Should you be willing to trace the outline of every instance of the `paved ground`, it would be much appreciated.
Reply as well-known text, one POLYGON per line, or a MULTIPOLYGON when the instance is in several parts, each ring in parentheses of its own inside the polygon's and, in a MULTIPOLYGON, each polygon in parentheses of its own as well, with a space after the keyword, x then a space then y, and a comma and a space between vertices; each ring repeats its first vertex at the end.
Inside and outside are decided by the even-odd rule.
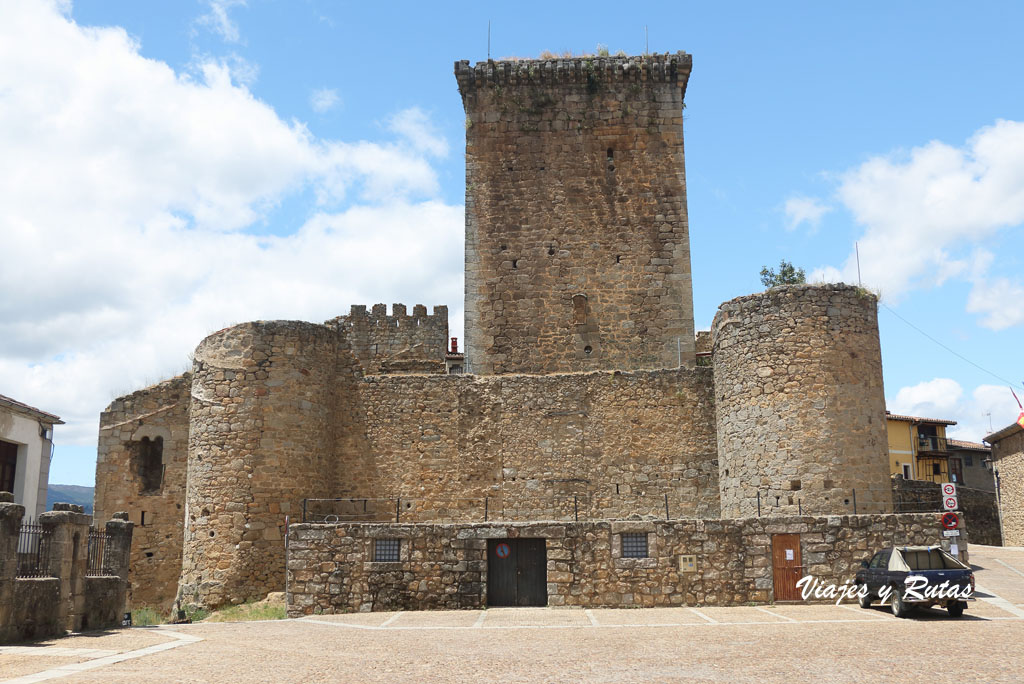
POLYGON ((29 647, 38 656, 0 646, 0 680, 21 684, 58 678, 71 682, 377 682, 793 682, 939 681, 1022 682, 1024 673, 1024 549, 971 546, 971 559, 978 568, 979 601, 972 601, 964 618, 952 621, 940 610, 923 611, 915 619, 898 620, 882 607, 863 610, 851 605, 782 605, 761 607, 648 609, 644 610, 496 609, 484 611, 382 613, 318 617, 276 622, 199 624, 169 628, 143 628, 57 640, 29 647), (92 652, 55 651, 74 648, 92 652))

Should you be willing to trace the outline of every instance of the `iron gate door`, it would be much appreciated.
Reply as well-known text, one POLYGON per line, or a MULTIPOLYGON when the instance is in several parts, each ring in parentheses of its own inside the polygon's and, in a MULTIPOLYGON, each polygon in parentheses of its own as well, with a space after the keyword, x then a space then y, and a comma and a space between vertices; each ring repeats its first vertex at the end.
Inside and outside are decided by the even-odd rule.
POLYGON ((546 568, 546 545, 544 539, 488 539, 487 606, 547 606, 546 568))
POLYGON ((772 540, 773 576, 774 601, 798 601, 801 597, 797 584, 802 575, 802 564, 799 534, 773 534, 772 540))

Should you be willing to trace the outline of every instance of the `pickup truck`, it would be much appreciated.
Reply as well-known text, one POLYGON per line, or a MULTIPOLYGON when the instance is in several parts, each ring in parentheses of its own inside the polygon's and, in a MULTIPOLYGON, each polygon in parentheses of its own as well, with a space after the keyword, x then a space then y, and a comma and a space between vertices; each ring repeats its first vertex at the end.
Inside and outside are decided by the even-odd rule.
POLYGON ((906 546, 889 548, 878 552, 868 561, 863 561, 854 581, 858 588, 858 603, 863 608, 868 608, 874 600, 890 601, 893 614, 898 617, 906 617, 913 608, 943 605, 951 617, 960 617, 967 605, 965 600, 973 594, 975 583, 973 572, 969 567, 937 546, 906 546))

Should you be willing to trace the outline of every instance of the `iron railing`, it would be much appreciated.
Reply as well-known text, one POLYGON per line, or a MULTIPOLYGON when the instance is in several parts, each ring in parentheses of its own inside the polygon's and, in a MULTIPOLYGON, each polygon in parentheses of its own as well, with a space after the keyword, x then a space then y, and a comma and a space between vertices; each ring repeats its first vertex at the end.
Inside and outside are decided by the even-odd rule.
POLYGON ((53 576, 50 570, 50 559, 52 543, 51 530, 30 521, 22 524, 19 533, 17 552, 17 578, 36 578, 53 576))
POLYGON ((91 577, 104 576, 108 574, 105 570, 104 565, 104 558, 109 536, 104 532, 91 527, 88 537, 88 555, 86 575, 91 577))

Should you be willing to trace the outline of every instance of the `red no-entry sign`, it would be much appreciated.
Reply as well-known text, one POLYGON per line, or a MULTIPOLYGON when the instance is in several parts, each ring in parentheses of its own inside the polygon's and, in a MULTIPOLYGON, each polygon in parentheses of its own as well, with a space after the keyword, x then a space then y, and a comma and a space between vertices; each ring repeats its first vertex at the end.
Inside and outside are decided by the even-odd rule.
POLYGON ((948 512, 943 515, 941 521, 944 528, 948 530, 952 530, 957 529, 959 523, 958 516, 954 513, 948 512))

